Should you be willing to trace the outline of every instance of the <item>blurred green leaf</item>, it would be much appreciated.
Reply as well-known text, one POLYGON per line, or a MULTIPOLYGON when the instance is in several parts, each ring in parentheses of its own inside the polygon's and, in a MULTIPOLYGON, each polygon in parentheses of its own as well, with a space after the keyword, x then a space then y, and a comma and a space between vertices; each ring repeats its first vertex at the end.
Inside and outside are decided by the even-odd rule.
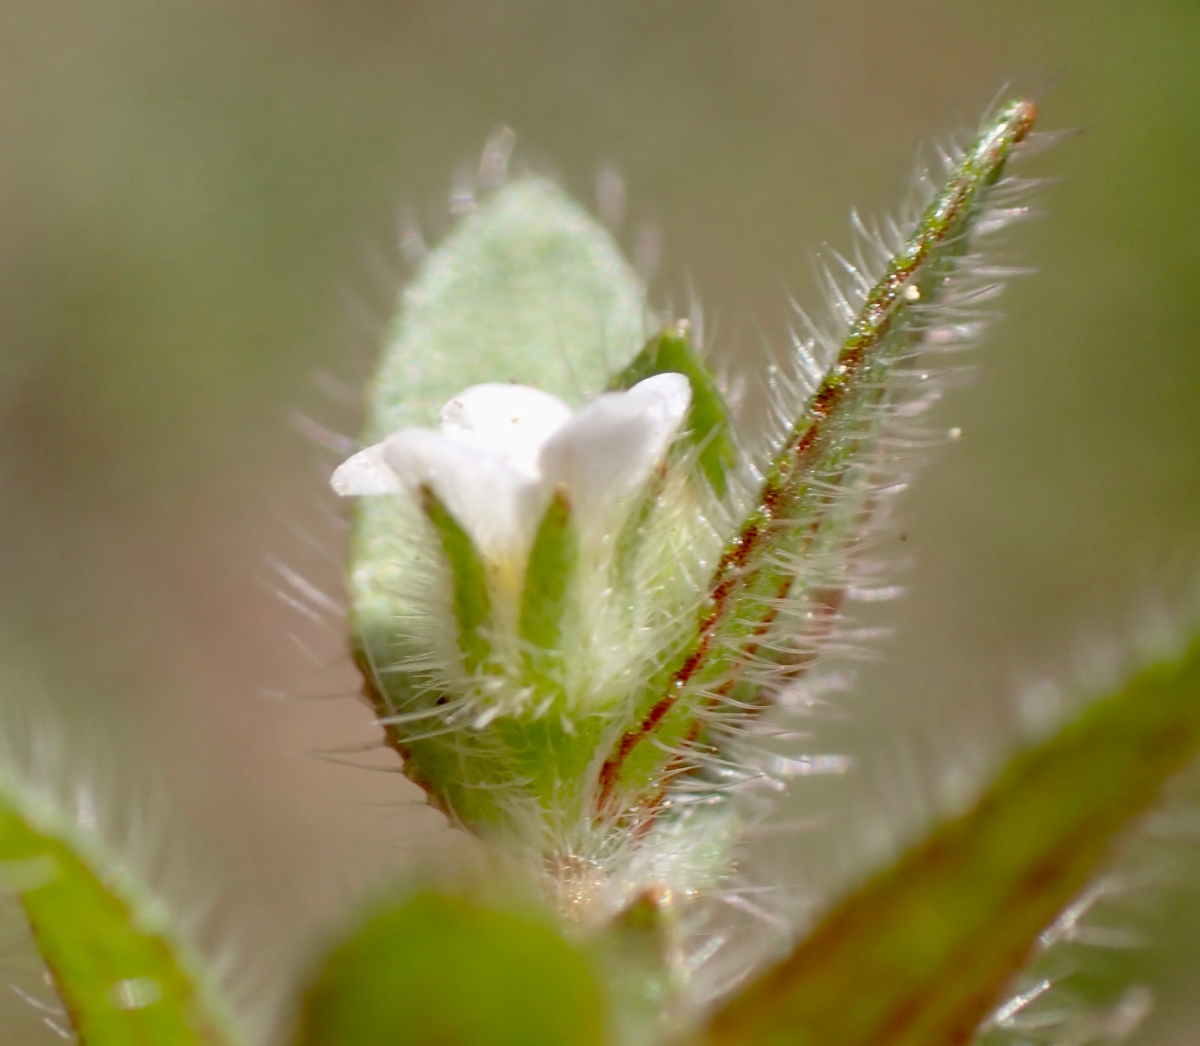
POLYGON ((306 997, 298 1042, 303 1046, 597 1046, 605 1040, 602 997, 587 960, 544 920, 490 909, 458 897, 422 892, 400 905, 375 914, 359 932, 332 952, 306 997))
POLYGON ((207 1005, 195 977, 147 903, 132 902, 133 887, 120 890, 113 884, 126 878, 110 868, 99 871, 100 860, 72 837, 74 833, 39 826, 14 803, 0 795, 0 888, 20 898, 34 937, 64 1003, 82 1046, 225 1046, 235 1040, 207 1005))
POLYGON ((1189 761, 1200 746, 1200 642, 1198 638, 1178 660, 1158 664, 1135 675, 1117 692, 1092 705, 1055 736, 1016 757, 970 811, 946 823, 835 908, 790 956, 715 1015, 707 1042, 721 1046, 947 1046, 967 1042, 1008 981, 1027 959, 1035 940, 1095 872, 1115 834, 1155 800, 1164 781, 1189 761))

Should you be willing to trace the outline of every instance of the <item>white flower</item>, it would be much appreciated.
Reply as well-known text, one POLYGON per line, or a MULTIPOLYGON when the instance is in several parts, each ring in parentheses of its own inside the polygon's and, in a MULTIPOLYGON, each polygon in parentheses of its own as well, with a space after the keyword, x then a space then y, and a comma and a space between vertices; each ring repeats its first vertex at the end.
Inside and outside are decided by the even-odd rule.
POLYGON ((584 543, 594 544, 615 526, 660 462, 686 415, 691 399, 690 382, 682 374, 664 373, 642 381, 627 391, 602 394, 576 414, 557 397, 530 387, 510 384, 480 384, 467 389, 443 406, 439 429, 405 428, 352 456, 337 469, 331 480, 334 490, 342 496, 364 496, 412 492, 427 484, 487 558, 496 562, 522 558, 528 553, 537 527, 555 491, 563 492, 584 543))

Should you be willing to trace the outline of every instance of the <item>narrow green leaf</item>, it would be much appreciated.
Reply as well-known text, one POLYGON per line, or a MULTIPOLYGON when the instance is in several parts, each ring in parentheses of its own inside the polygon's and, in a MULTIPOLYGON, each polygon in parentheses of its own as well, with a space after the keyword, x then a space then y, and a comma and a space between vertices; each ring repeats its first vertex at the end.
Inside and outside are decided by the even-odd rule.
POLYGON ((955 1046, 968 1041, 1010 977, 1024 964, 1038 936, 1096 871, 1116 833, 1154 801, 1166 779, 1187 763, 1200 747, 1200 639, 1176 661, 1154 665, 1134 676, 1122 689, 1089 707, 1054 737, 1018 755, 969 812, 946 823, 836 907, 788 958, 715 1015, 706 1041, 713 1046, 955 1046))
MULTIPOLYGON (((972 143, 899 252, 865 298, 835 360, 771 463, 754 509, 729 542, 715 570, 692 638, 644 692, 638 724, 620 738, 601 771, 600 808, 656 805, 662 795, 664 771, 683 747, 707 745, 704 712, 728 697, 742 710, 761 700, 754 680, 742 682, 743 666, 760 656, 778 622, 783 601, 823 603, 813 588, 822 578, 802 568, 849 537, 856 509, 855 499, 848 497, 876 429, 870 422, 874 409, 886 398, 893 366, 913 353, 927 332, 929 311, 944 293, 957 261, 968 249, 969 234, 1012 151, 1032 127, 1034 108, 1029 102, 1013 102, 972 143)), ((822 606, 813 605, 814 620, 819 622, 822 606)))
POLYGON ((737 454, 729 423, 725 404, 713 376, 704 361, 694 349, 686 326, 681 324, 675 330, 665 331, 650 338, 640 353, 610 381, 609 389, 624 390, 654 375, 671 372, 683 374, 691 383, 692 399, 685 430, 685 441, 699 447, 699 466, 716 494, 722 497, 727 489, 729 472, 736 464, 737 454))
POLYGON ((526 652, 527 663, 536 676, 544 676, 552 671, 560 645, 568 595, 577 565, 578 539, 569 504, 562 492, 557 492, 549 505, 536 533, 526 573, 520 613, 519 632, 521 639, 533 649, 526 652))
POLYGON ((542 920, 509 911, 497 911, 457 897, 424 892, 371 918, 357 934, 331 952, 305 998, 297 1046, 598 1046, 605 1041, 602 993, 586 958, 542 920))
POLYGON ((99 858, 80 845, 71 832, 61 832, 39 825, 17 803, 0 796, 0 890, 19 896, 35 940, 64 1003, 81 1046, 227 1046, 235 1040, 200 987, 196 976, 149 905, 139 900, 125 877, 110 868, 99 872, 99 858))
POLYGON ((453 578, 453 606, 459 629, 459 643, 466 672, 473 674, 486 663, 490 649, 484 630, 490 619, 490 601, 485 570, 470 537, 427 485, 421 488, 422 509, 437 533, 453 578))

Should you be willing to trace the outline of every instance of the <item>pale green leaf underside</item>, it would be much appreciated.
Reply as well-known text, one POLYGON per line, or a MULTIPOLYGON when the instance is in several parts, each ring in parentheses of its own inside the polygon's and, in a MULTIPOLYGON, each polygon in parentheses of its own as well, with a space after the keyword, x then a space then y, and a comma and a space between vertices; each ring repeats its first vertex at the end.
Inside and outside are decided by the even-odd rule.
POLYGON ((18 897, 28 918, 32 933, 60 994, 82 1046, 227 1046, 234 1040, 206 1003, 195 977, 167 935, 136 905, 127 900, 62 834, 39 828, 0 794, 0 888, 18 897))
POLYGON ((608 231, 553 183, 537 177, 510 181, 464 220, 426 260, 404 295, 394 334, 373 387, 367 436, 373 441, 404 426, 433 424, 443 403, 472 384, 510 381, 543 389, 578 407, 604 389, 607 379, 637 352, 645 339, 646 307, 643 287, 608 231))
POLYGON ((1094 704, 1051 739, 1017 756, 970 811, 944 824, 830 912, 791 956, 717 1014, 707 1042, 721 1046, 949 1046, 966 1042, 1030 952, 1037 937, 1095 872, 1116 832, 1154 801, 1165 779, 1191 759, 1200 745, 1200 643, 1198 639, 1178 660, 1146 669, 1109 697, 1094 704))
POLYGON ((460 898, 424 892, 371 918, 358 934, 333 951, 306 996, 298 1046, 518 1046, 598 1046, 605 1041, 602 994, 588 961, 544 921, 513 912, 492 910, 460 898))

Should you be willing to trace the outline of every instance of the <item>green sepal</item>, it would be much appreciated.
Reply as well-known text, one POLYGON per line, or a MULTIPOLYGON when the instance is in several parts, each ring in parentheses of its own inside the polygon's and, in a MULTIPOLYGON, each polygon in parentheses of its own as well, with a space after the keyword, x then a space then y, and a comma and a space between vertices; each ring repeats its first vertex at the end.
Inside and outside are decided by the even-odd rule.
POLYGON ((453 607, 459 630, 459 644, 466 672, 472 675, 486 665, 491 649, 486 634, 491 614, 491 604, 485 568, 471 538, 438 498, 431 488, 426 485, 419 490, 422 509, 438 536, 443 553, 452 573, 453 583, 453 607))
POLYGON ((970 811, 945 823, 827 914, 793 954, 718 1012, 704 1041, 712 1046, 958 1046, 969 1041, 1011 977, 1023 966, 1039 935, 1097 871, 1116 833, 1155 801, 1165 780, 1189 762, 1200 748, 1200 638, 1177 660, 1158 664, 1133 676, 1120 690, 1095 703, 1048 740, 1016 756, 970 811))
POLYGON ((493 909, 459 897, 425 892, 375 914, 354 936, 332 950, 305 996, 297 1046, 506 1046, 601 1046, 605 1041, 604 999, 588 959, 568 942, 543 918, 515 911, 493 909))
POLYGON ((689 379, 692 395, 690 408, 685 424, 682 444, 698 447, 698 465, 715 493, 722 497, 727 490, 729 474, 737 463, 737 448, 732 435, 725 403, 713 375, 693 346, 687 328, 682 324, 673 330, 664 331, 650 338, 635 358, 609 382, 610 390, 626 390, 643 380, 661 373, 680 373, 689 379))
MULTIPOLYGON (((578 556, 578 537, 568 501, 560 491, 552 498, 536 534, 527 567, 518 624, 526 683, 535 693, 530 714, 501 716, 490 724, 485 735, 475 731, 452 733, 437 729, 426 735, 421 722, 412 730, 383 718, 389 741, 404 757, 406 774, 428 792, 434 803, 452 818, 485 836, 502 834, 511 828, 512 798, 533 797, 545 811, 557 811, 565 821, 579 814, 589 766, 606 725, 601 716, 571 718, 538 710, 544 699, 561 696, 562 631, 569 607, 578 556)), ((499 671, 487 638, 490 610, 487 572, 469 536, 428 487, 421 488, 421 507, 437 534, 453 579, 454 605, 464 663, 468 670, 499 671)), ((356 655, 367 681, 389 675, 365 663, 365 652, 356 655)), ((368 697, 377 708, 385 708, 385 696, 368 683, 368 697)))
POLYGON ((80 842, 73 830, 48 828, 22 809, 23 805, 0 795, 0 890, 19 898, 35 940, 82 1046, 232 1046, 237 1041, 224 1012, 169 935, 154 907, 127 875, 80 842))
POLYGON ((570 506, 563 492, 559 491, 553 497, 538 528, 531 551, 523 589, 519 621, 519 635, 525 647, 524 658, 527 671, 544 684, 554 676, 556 667, 562 660, 561 647, 563 628, 578 561, 578 536, 570 506))

